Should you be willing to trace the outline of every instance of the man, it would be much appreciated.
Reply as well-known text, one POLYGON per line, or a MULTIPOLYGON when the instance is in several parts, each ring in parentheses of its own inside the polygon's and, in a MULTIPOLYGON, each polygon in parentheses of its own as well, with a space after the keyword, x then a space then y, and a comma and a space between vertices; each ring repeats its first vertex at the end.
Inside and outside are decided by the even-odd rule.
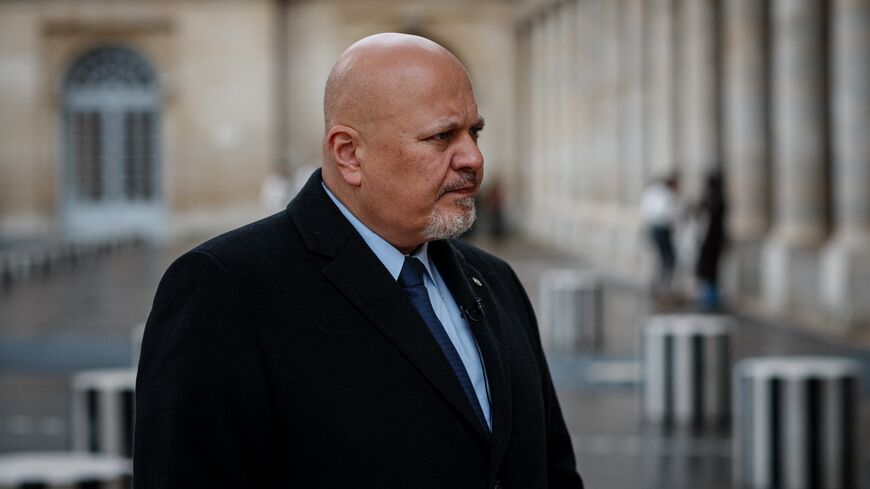
POLYGON ((695 273, 701 287, 699 302, 700 310, 707 312, 717 312, 720 308, 719 277, 719 268, 721 256, 728 242, 726 225, 727 213, 727 204, 725 196, 724 177, 721 168, 717 167, 707 174, 705 185, 700 204, 696 210, 696 217, 701 224, 700 245, 695 268, 695 273))
POLYGON ((138 378, 134 480, 137 488, 257 487, 330 488, 582 488, 572 449, 543 355, 531 306, 514 273, 505 263, 469 245, 447 239, 460 234, 474 222, 474 199, 483 175, 483 158, 476 143, 483 125, 468 76, 459 61, 444 48, 422 37, 381 33, 356 42, 339 58, 326 83, 322 173, 317 171, 285 211, 209 241, 175 261, 160 284, 145 334, 138 378))
POLYGON ((651 283, 650 291, 653 298, 669 305, 674 299, 673 295, 674 291, 673 280, 676 263, 676 255, 673 236, 681 212, 678 194, 679 186, 679 178, 675 175, 670 175, 647 186, 641 197, 640 210, 647 229, 651 244, 655 253, 657 263, 656 272, 651 283))

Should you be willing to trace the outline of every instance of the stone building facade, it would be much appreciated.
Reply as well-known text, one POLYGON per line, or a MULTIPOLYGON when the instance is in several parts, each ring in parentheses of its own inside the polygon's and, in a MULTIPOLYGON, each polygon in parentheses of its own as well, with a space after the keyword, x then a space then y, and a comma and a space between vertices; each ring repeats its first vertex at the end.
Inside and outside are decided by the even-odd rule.
POLYGON ((513 174, 514 31, 511 5, 504 1, 414 0, 410 1, 302 0, 0 0, 0 179, 0 242, 63 233, 77 234, 134 231, 161 238, 226 229, 264 214, 259 202, 260 186, 273 167, 294 168, 319 165, 323 127, 322 90, 331 65, 352 41, 382 30, 412 32, 436 39, 454 51, 467 64, 486 117, 502 122, 487 129, 484 145, 491 173, 513 174))
POLYGON ((676 170, 682 176, 684 200, 697 200, 705 171, 718 166, 727 173, 731 242, 726 264, 729 297, 762 310, 848 331, 870 331, 870 291, 870 0, 241 0, 0 0, 0 242, 57 234, 133 230, 164 238, 228 228, 264 213, 258 203, 261 184, 272 168, 298 168, 319 164, 322 127, 321 91, 332 62, 349 43, 372 32, 401 31, 426 35, 447 46, 467 65, 488 123, 482 141, 489 179, 503 182, 513 224, 529 236, 589 259, 610 273, 643 284, 651 261, 637 209, 643 187, 654 178, 676 170))
POLYGON ((519 155, 525 171, 526 224, 532 235, 591 258, 617 274, 637 282, 648 266, 637 206, 645 183, 675 171, 681 176, 683 200, 697 201, 705 172, 720 167, 726 175, 731 247, 725 262, 729 294, 743 304, 836 331, 857 332, 870 323, 870 0, 570 0, 522 2, 517 15, 519 82, 519 155))
POLYGON ((237 205, 258 192, 259 176, 266 172, 273 149, 273 68, 270 50, 273 6, 265 2, 218 2, 211 8, 204 2, 0 1, 0 132, 0 230, 8 237, 63 233, 99 233, 125 230, 167 235, 177 228, 227 212, 238 212, 237 205), (149 182, 146 193, 129 187, 138 172, 149 182))

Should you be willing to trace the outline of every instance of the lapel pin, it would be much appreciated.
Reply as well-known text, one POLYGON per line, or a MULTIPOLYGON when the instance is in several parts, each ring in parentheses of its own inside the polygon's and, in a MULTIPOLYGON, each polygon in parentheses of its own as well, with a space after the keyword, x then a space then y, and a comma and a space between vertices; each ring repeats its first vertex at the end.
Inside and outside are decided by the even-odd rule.
POLYGON ((482 286, 482 285, 481 281, 477 278, 476 277, 472 277, 472 281, 478 286, 482 286))

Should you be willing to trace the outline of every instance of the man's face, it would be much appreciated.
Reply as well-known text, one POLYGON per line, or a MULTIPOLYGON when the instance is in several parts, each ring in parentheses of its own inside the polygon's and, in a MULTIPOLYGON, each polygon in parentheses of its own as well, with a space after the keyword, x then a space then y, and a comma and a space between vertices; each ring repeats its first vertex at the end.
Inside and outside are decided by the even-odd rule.
POLYGON ((360 155, 362 163, 362 183, 359 198, 377 225, 411 244, 457 236, 469 228, 475 218, 474 199, 483 176, 483 157, 477 145, 478 134, 483 126, 470 82, 462 68, 449 65, 439 70, 419 69, 397 81, 386 103, 361 133, 365 142, 360 155))

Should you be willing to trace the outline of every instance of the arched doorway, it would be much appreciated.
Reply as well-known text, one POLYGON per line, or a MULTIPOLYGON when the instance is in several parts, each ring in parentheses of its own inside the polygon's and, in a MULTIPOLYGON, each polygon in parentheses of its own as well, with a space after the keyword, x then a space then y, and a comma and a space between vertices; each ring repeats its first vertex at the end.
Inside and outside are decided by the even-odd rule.
POLYGON ((151 236, 160 235, 165 226, 160 171, 160 91, 156 74, 146 59, 128 48, 119 46, 104 46, 90 50, 78 58, 68 71, 63 88, 64 165, 63 178, 63 211, 65 231, 73 234, 86 235, 136 232, 151 236))

